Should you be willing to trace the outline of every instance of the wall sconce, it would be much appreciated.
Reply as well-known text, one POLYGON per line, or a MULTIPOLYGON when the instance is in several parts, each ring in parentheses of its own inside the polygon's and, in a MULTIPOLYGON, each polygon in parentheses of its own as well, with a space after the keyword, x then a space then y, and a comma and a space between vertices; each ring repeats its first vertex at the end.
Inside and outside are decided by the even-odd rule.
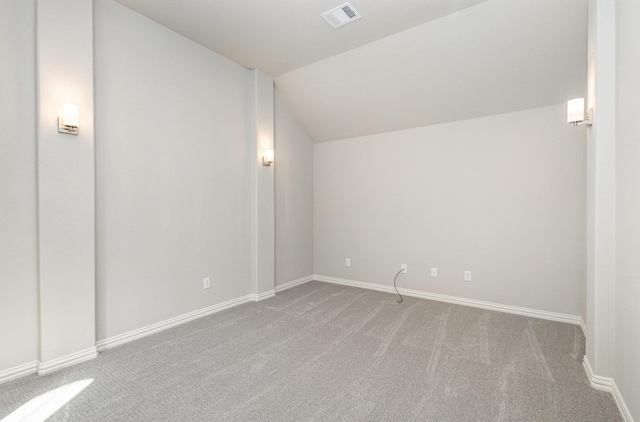
POLYGON ((76 135, 78 134, 79 117, 79 113, 78 106, 74 104, 64 103, 62 109, 62 116, 58 116, 58 132, 76 135))
POLYGON ((263 152, 263 165, 266 166, 270 166, 274 161, 274 149, 270 149, 263 152))
POLYGON ((589 108, 585 117, 585 111, 584 98, 578 98, 567 101, 567 123, 572 124, 575 126, 581 125, 592 126, 592 121, 593 109, 589 108))

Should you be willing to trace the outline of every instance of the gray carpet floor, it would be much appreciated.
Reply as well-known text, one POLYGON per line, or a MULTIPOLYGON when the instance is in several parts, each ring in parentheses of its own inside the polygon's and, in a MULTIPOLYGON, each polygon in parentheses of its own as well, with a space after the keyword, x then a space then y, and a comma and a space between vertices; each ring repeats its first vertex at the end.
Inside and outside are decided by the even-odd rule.
POLYGON ((34 375, 0 385, 0 419, 36 396, 69 383, 90 378, 95 381, 51 417, 50 421, 617 421, 621 419, 611 395, 591 389, 581 364, 586 340, 578 326, 407 297, 398 305, 395 295, 316 282, 311 282, 280 293, 275 298, 230 309, 100 353, 94 360, 44 376, 34 375))

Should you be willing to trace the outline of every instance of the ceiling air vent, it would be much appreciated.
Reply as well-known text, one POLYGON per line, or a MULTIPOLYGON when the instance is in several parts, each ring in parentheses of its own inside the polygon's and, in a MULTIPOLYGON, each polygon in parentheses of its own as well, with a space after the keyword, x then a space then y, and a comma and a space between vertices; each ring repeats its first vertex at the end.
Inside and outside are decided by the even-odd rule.
POLYGON ((360 18, 360 14, 355 10, 352 5, 348 2, 344 4, 326 12, 321 15, 333 28, 337 28, 343 25, 351 22, 360 18))

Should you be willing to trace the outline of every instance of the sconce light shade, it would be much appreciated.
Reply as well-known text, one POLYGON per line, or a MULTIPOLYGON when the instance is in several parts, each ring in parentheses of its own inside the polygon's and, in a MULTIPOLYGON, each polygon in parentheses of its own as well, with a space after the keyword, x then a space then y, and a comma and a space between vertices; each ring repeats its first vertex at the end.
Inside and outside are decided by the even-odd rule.
POLYGON ((73 104, 65 103, 63 106, 63 113, 64 125, 67 126, 78 127, 79 123, 79 110, 77 105, 73 104))
POLYGON ((584 98, 577 98, 567 101, 567 123, 572 124, 575 126, 584 125, 591 126, 592 122, 591 121, 592 109, 589 110, 585 117, 585 103, 584 98))
POLYGON ((584 120, 584 98, 578 98, 567 101, 567 122, 572 124, 584 120))
POLYGON ((58 125, 58 130, 60 133, 64 133, 76 135, 78 134, 79 119, 79 110, 77 105, 73 104, 65 103, 62 109, 62 115, 58 119, 59 127, 58 125))
POLYGON ((263 156, 263 164, 264 166, 268 166, 274 162, 274 151, 273 149, 269 149, 269 150, 264 151, 263 156))

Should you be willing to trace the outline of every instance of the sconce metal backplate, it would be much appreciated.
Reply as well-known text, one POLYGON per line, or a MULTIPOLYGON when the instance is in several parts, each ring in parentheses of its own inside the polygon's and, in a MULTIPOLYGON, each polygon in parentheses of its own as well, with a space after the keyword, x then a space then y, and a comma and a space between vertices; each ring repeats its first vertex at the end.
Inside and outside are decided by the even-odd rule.
POLYGON ((62 119, 58 117, 58 132, 63 133, 75 135, 78 135, 78 127, 72 126, 66 126, 62 124, 62 119))
POLYGON ((573 122, 574 127, 575 126, 579 126, 583 125, 588 127, 593 125, 593 108, 589 108, 587 111, 586 115, 584 120, 573 122))

